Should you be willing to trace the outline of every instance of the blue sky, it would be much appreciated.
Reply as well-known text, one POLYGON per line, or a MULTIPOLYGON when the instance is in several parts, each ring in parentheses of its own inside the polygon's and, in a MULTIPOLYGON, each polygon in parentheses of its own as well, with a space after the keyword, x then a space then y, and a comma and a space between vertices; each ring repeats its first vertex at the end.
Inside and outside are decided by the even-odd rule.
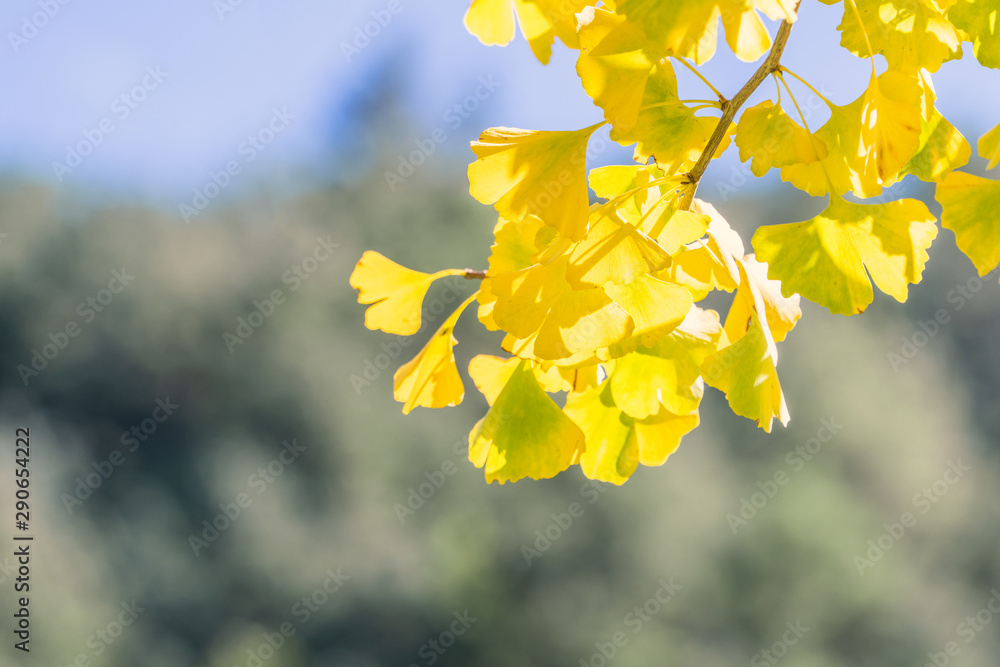
MULTIPOLYGON (((469 157, 468 142, 487 126, 502 125, 535 129, 572 129, 593 123, 601 115, 579 87, 573 53, 558 45, 549 66, 540 65, 520 38, 508 48, 485 47, 465 31, 462 21, 467 0, 446 0, 432 3, 398 0, 400 10, 363 49, 345 54, 360 28, 389 6, 389 0, 357 1, 180 0, 169 2, 7 0, 1 13, 0 76, 7 101, 0 108, 0 167, 58 187, 95 188, 161 201, 183 199, 234 160, 240 168, 230 193, 287 178, 302 167, 326 166, 331 156, 357 137, 350 112, 390 65, 397 74, 392 89, 412 118, 412 126, 389 138, 388 150, 403 153, 433 128, 446 129, 447 141, 431 160, 469 157), (493 81, 495 90, 456 128, 448 109, 474 93, 482 80, 493 81), (67 163, 66 148, 85 139, 85 132, 102 140, 74 169, 57 174, 53 162, 67 163)), ((838 47, 840 8, 805 0, 799 24, 794 31, 783 61, 838 103, 853 101, 866 85, 869 65, 838 47)), ((1000 120, 1000 71, 980 71, 968 54, 963 61, 946 64, 935 78, 941 111, 972 140, 1000 120)), ((755 66, 738 62, 723 48, 705 70, 710 81, 730 94, 746 80, 755 66)), ((719 178, 739 162, 733 151, 712 168, 719 178)), ((681 86, 703 98, 704 87, 684 72, 681 86)), ((625 150, 606 152, 601 160, 628 159, 625 150)), ((770 96, 774 87, 765 83, 755 98, 770 96)), ((814 129, 825 119, 819 111, 814 129)))

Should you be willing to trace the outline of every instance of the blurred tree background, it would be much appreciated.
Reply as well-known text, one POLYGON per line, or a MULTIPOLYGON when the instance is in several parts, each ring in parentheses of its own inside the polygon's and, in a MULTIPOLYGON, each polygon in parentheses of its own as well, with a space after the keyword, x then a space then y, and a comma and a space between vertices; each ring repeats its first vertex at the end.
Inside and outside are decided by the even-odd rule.
MULTIPOLYGON (((8 174, 0 189, 0 420, 9 446, 16 426, 31 426, 34 503, 32 662, 3 643, 0 662, 36 665, 366 667, 421 665, 765 665, 909 667, 928 663, 995 666, 1000 624, 1000 529, 1000 355, 1000 304, 995 275, 980 282, 946 230, 934 242, 928 272, 903 306, 880 294, 866 315, 847 319, 805 303, 803 320, 783 346, 780 370, 793 421, 769 436, 730 412, 719 393, 708 389, 699 427, 662 468, 641 468, 624 488, 590 484, 574 469, 553 480, 490 487, 466 458, 466 435, 487 406, 470 381, 461 408, 402 416, 392 397, 392 375, 446 315, 437 303, 475 288, 459 278, 433 287, 426 302, 430 323, 409 347, 393 336, 367 330, 347 278, 364 248, 372 248, 413 268, 484 267, 494 216, 466 194, 462 161, 439 161, 418 171, 391 197, 383 175, 414 131, 391 112, 391 99, 358 105, 357 152, 371 157, 368 166, 291 194, 261 186, 216 203, 186 226, 175 212, 74 189, 56 190, 8 174), (65 343, 36 376, 18 371, 56 339, 65 343), (116 271, 135 276, 120 293, 104 292, 116 271), (160 422, 157 402, 179 406, 160 422), (325 261, 316 247, 337 245, 325 261), (71 321, 80 333, 60 338, 71 321)), ((710 178, 703 192, 747 239, 757 225, 807 218, 820 205, 787 189, 742 191, 722 202, 710 178)), ((499 340, 467 315, 457 328, 459 368, 478 352, 495 352, 499 340)), ((13 556, 0 556, 0 585, 11 586, 13 556)), ((2 475, 0 495, 13 497, 11 475, 2 475)), ((910 194, 930 201, 929 192, 906 182, 910 194)), ((0 608, 9 620, 14 601, 5 593, 0 608)))

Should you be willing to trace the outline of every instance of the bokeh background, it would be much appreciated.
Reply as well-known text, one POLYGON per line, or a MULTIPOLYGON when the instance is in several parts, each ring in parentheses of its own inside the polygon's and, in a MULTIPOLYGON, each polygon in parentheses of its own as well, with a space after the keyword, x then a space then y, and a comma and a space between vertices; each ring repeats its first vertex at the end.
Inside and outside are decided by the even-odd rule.
MULTIPOLYGON (((482 46, 463 29, 464 0, 422 4, 406 0, 366 44, 356 36, 389 2, 9 2, 1 9, 0 82, 0 413, 2 522, 0 560, 3 665, 375 667, 422 665, 616 665, 994 666, 1000 645, 1000 471, 1000 354, 1000 302, 996 274, 980 282, 946 230, 935 240, 925 278, 903 306, 880 294, 866 315, 846 319, 805 303, 803 319, 781 350, 781 375, 793 421, 769 436, 730 412, 719 393, 708 390, 699 427, 662 468, 642 468, 622 488, 589 484, 576 469, 547 481, 488 486, 466 457, 466 436, 486 406, 470 382, 461 408, 402 416, 391 396, 391 373, 434 329, 404 348, 397 337, 366 330, 347 277, 365 248, 421 270, 485 265, 494 216, 467 193, 468 142, 489 125, 570 130, 600 118, 575 78, 573 53, 557 45, 550 66, 538 65, 521 38, 504 50, 482 46), (31 428, 33 497, 32 652, 12 650, 13 433, 18 425, 31 428), (390 188, 385 176, 439 128, 446 137, 413 173, 390 188), (277 289, 285 298, 241 344, 225 338, 277 289), (36 376, 17 370, 54 339, 65 344, 36 376), (96 145, 68 172, 67 151, 83 140, 96 145), (118 293, 105 291, 117 271, 135 277, 118 293), (215 191, 210 185, 234 160, 239 171, 215 191), (59 337, 72 322, 79 335, 59 337)), ((732 149, 711 167, 700 190, 748 240, 756 226, 806 219, 824 206, 769 177, 752 180, 732 149)), ((784 61, 837 103, 852 101, 866 85, 869 66, 838 48, 839 9, 806 0, 784 61)), ((999 120, 1000 76, 966 59, 945 65, 936 79, 940 109, 973 141, 999 120)), ((457 328, 459 367, 477 353, 497 350, 498 339, 467 317, 457 328)), ((705 71, 718 88, 733 92, 753 69, 722 52, 705 71)), ((426 302, 433 325, 447 290, 469 295, 473 286, 457 279, 433 287, 426 302)), ((605 137, 591 167, 631 159, 605 137)), ((933 190, 908 179, 887 194, 932 200, 933 190)), ((826 119, 817 104, 811 127, 826 119)))

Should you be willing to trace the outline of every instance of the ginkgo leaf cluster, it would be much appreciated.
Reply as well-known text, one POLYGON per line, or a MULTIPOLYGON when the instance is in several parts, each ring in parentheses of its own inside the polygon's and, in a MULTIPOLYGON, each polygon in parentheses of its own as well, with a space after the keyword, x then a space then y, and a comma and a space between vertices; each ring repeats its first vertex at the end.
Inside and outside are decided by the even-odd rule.
MULTIPOLYGON (((876 288, 901 302, 921 279, 938 229, 936 218, 921 200, 885 198, 886 189, 907 177, 935 184, 945 226, 982 275, 1000 263, 1000 181, 959 171, 972 157, 972 145, 938 110, 933 76, 968 48, 984 67, 1000 68, 1000 7, 995 0, 820 0, 844 10, 838 30, 845 57, 868 59, 872 71, 845 103, 828 100, 781 59, 799 17, 797 0, 473 0, 464 23, 485 45, 507 45, 519 28, 539 61, 548 63, 557 38, 575 58, 578 81, 595 105, 595 125, 552 132, 494 126, 473 142, 468 174, 471 196, 498 214, 487 270, 452 269, 427 274, 405 268, 374 252, 366 251, 351 277, 371 328, 406 336, 421 330, 421 301, 434 280, 456 275, 480 281, 477 292, 449 315, 419 353, 394 373, 394 395, 405 411, 456 405, 465 397, 465 381, 454 357, 456 322, 471 305, 483 327, 504 333, 500 350, 474 356, 467 374, 490 407, 470 433, 470 460, 495 482, 550 478, 576 464, 588 478, 621 484, 642 466, 661 466, 698 424, 706 386, 723 392, 732 410, 770 432, 775 420, 786 425, 791 415, 779 376, 779 347, 800 320, 802 297, 843 316, 861 313, 874 301, 876 288), (755 230, 751 246, 697 190, 706 168, 732 145, 756 177, 778 169, 781 180, 818 199, 817 214, 806 221, 776 220, 755 230), (712 85, 698 68, 724 47, 742 61, 761 64, 745 86, 730 97, 712 85), (633 150, 635 163, 591 168, 586 159, 592 135, 606 125, 612 140, 633 150), (810 128, 795 96, 810 90, 830 108, 828 121, 810 128), (705 86, 701 93, 680 90, 677 68, 693 71, 705 86), (772 97, 743 110, 741 105, 769 78, 775 85, 772 97), (727 293, 728 305, 722 314, 701 303, 715 292, 727 293)), ((992 168, 1000 164, 1000 125, 978 140, 977 153, 992 168)))

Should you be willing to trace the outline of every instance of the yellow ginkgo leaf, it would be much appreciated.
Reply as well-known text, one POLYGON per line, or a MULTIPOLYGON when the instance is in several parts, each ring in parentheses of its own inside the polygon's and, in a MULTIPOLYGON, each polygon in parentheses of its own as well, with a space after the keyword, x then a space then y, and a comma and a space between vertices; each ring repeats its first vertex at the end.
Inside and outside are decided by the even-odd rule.
POLYGON ((918 152, 899 172, 900 179, 907 174, 912 174, 922 180, 930 182, 939 182, 951 172, 967 164, 971 156, 971 147, 963 135, 934 108, 929 120, 923 120, 918 152))
MULTIPOLYGON (((519 358, 529 360, 539 364, 552 364, 559 368, 575 368, 597 364, 602 360, 597 357, 595 350, 585 350, 557 358, 552 358, 553 354, 544 346, 554 344, 549 340, 543 340, 540 353, 536 353, 535 345, 539 338, 539 332, 534 332, 526 338, 518 338, 510 334, 506 335, 501 343, 501 349, 519 358)), ((564 345, 558 349, 560 354, 567 354, 563 349, 564 345)))
POLYGON ((564 413, 577 424, 584 434, 586 445, 580 459, 581 470, 588 478, 621 485, 632 475, 639 463, 638 443, 633 428, 633 420, 615 406, 607 389, 601 387, 579 394, 569 394, 564 413))
POLYGON ((768 277, 781 281, 783 294, 787 296, 797 293, 837 314, 850 315, 864 311, 873 300, 873 290, 868 274, 880 289, 901 302, 907 299, 908 285, 918 283, 928 257, 927 250, 937 233, 935 218, 921 201, 908 199, 874 205, 857 204, 833 196, 827 209, 813 219, 803 222, 760 227, 752 239, 757 258, 769 264, 768 277))
POLYGON ((649 466, 662 465, 677 448, 683 436, 698 425, 698 413, 678 417, 662 409, 655 417, 638 421, 627 415, 616 406, 607 387, 598 387, 581 393, 569 394, 564 412, 585 432, 586 446, 579 462, 583 472, 588 478, 622 485, 634 472, 640 463, 649 466))
POLYGON ((591 188, 598 197, 608 200, 622 196, 629 192, 636 191, 630 201, 637 200, 636 208, 632 208, 633 212, 637 212, 654 186, 644 187, 650 184, 652 180, 663 177, 663 172, 654 165, 609 165, 590 170, 589 183, 591 188))
POLYGON ((664 179, 664 172, 654 165, 628 166, 613 165, 592 170, 590 174, 590 185, 598 196, 610 200, 618 216, 626 222, 630 223, 656 242, 665 251, 671 255, 677 252, 685 245, 703 236, 708 226, 708 216, 679 208, 682 189, 676 181, 666 180, 657 184, 653 181, 664 179))
MULTIPOLYGON (((978 143, 978 152, 979 156, 988 161, 987 169, 992 169, 1000 163, 1000 125, 998 125, 982 136, 978 143)), ((998 10, 998 20, 1000 20, 1000 10, 998 10)))
POLYGON ((515 357, 507 358, 506 359, 490 355, 478 355, 469 362, 469 374, 489 405, 493 405, 514 372, 523 361, 515 357))
POLYGON ((487 277, 481 284, 478 299, 479 304, 478 315, 481 322, 491 331, 499 328, 493 320, 492 313, 496 298, 491 289, 491 276, 518 271, 534 264, 533 256, 539 251, 544 243, 542 230, 553 230, 545 225, 536 217, 528 215, 519 222, 511 222, 501 217, 494 228, 494 243, 491 247, 487 277))
POLYGON ((844 0, 844 17, 839 27, 842 32, 841 45, 862 59, 870 56, 869 43, 874 53, 883 55, 892 69, 914 74, 923 68, 933 72, 937 71, 943 62, 959 57, 961 52, 962 35, 932 0, 844 0))
MULTIPOLYGON (((469 362, 469 373, 479 390, 485 397, 489 405, 493 404, 522 360, 516 357, 502 358, 490 355, 478 355, 469 362)), ((529 362, 529 366, 534 374, 541 388, 545 391, 551 393, 571 390, 572 384, 564 377, 563 369, 553 366, 546 368, 540 364, 529 362)))
POLYGON ((537 59, 544 64, 549 62, 553 40, 557 36, 568 46, 576 48, 575 14, 580 11, 588 4, 590 0, 512 0, 473 0, 465 18, 466 29, 486 45, 506 45, 514 38, 514 18, 515 12, 522 31, 537 59))
POLYGON ((585 90, 597 106, 603 110, 605 119, 621 131, 630 129, 636 122, 643 100, 647 81, 653 66, 660 58, 640 29, 620 16, 601 8, 588 7, 580 14, 579 35, 580 53, 576 69, 585 90))
POLYGON ((598 197, 609 200, 609 204, 622 219, 633 224, 640 224, 644 214, 661 198, 664 183, 670 183, 673 188, 677 188, 676 182, 664 180, 664 173, 654 164, 649 165, 611 165, 591 170, 589 178, 591 188, 598 197))
POLYGON ((772 101, 767 100, 745 111, 737 126, 735 142, 740 151, 740 159, 744 162, 752 158, 751 171, 754 175, 760 177, 767 173, 771 168, 815 162, 827 156, 827 151, 824 144, 790 118, 780 106, 775 106, 772 101))
POLYGON ((769 279, 767 275, 768 265, 756 260, 755 255, 747 255, 741 262, 741 282, 730 308, 725 324, 726 337, 731 341, 739 340, 752 326, 752 317, 764 310, 767 328, 775 342, 783 341, 801 317, 800 300, 798 293, 787 297, 782 294, 780 281, 769 279))
POLYGON ((575 290, 590 287, 601 287, 610 282, 619 285, 631 282, 640 276, 655 272, 669 265, 670 257, 659 245, 630 224, 624 222, 600 207, 595 207, 590 229, 586 238, 575 245, 570 253, 566 277, 575 290))
POLYGON ((884 186, 889 186, 896 182, 900 170, 916 153, 919 147, 922 125, 921 111, 923 92, 918 79, 898 72, 889 71, 876 78, 873 73, 866 96, 861 137, 863 144, 870 149, 877 175, 884 186))
POLYGON ((677 93, 677 83, 674 72, 668 62, 657 63, 649 75, 642 100, 643 109, 639 112, 634 124, 628 128, 612 127, 611 139, 623 145, 637 144, 633 155, 637 162, 645 163, 651 157, 666 174, 678 173, 698 160, 718 122, 716 118, 695 116, 695 111, 680 102, 677 93))
POLYGON ((636 421, 633 426, 638 447, 639 461, 641 465, 653 467, 663 465, 671 454, 677 450, 684 435, 694 430, 700 423, 698 411, 685 415, 675 415, 665 410, 658 415, 644 420, 636 421))
POLYGON ((889 186, 896 182, 900 170, 916 153, 920 146, 924 92, 917 77, 890 71, 872 79, 865 93, 849 105, 832 107, 829 121, 814 134, 827 149, 828 155, 823 160, 782 167, 781 179, 814 196, 829 194, 840 195, 851 192, 862 199, 881 195, 882 185, 889 186))
POLYGON ((546 227, 536 216, 528 215, 519 221, 514 222, 501 218, 494 229, 494 242, 490 249, 491 253, 488 262, 488 275, 492 276, 525 268, 535 263, 533 257, 541 248, 539 241, 540 232, 546 227))
POLYGON ((942 226, 955 233, 957 245, 972 261, 980 275, 984 275, 1000 264, 1000 228, 995 220, 1000 207, 1000 182, 961 172, 953 172, 937 187, 936 198, 942 206, 942 226))
POLYGON ((648 207, 640 218, 641 231, 654 240, 670 255, 678 253, 682 247, 702 237, 708 229, 711 218, 703 213, 679 209, 677 200, 659 200, 648 207))
POLYGON ((610 283, 605 286, 604 290, 633 320, 634 329, 630 337, 612 346, 609 350, 609 354, 612 358, 621 356, 640 345, 649 346, 673 330, 682 323, 692 308, 693 300, 690 292, 682 286, 645 275, 627 284, 617 285, 610 283))
POLYGON ((528 361, 518 361, 511 370, 507 364, 480 365, 469 369, 478 387, 490 387, 491 393, 495 393, 489 412, 474 428, 470 434, 469 458, 474 465, 484 469, 487 482, 497 481, 503 483, 528 477, 536 480, 550 478, 578 462, 585 445, 582 431, 552 400, 539 385, 528 361), (499 379, 486 377, 492 373, 507 376, 498 393, 499 379))
POLYGON ((471 146, 478 159, 468 167, 471 194, 481 203, 493 204, 502 217, 518 222, 530 213, 573 240, 581 240, 586 232, 589 206, 586 167, 586 154, 589 138, 599 125, 576 131, 562 132, 527 131, 508 128, 490 128, 471 146))
POLYGON ((684 322, 672 332, 650 347, 642 348, 617 360, 608 380, 615 403, 627 414, 638 419, 644 419, 658 414, 663 407, 675 415, 687 415, 696 411, 703 395, 703 386, 700 379, 702 362, 718 349, 723 330, 716 312, 693 307, 684 322))
POLYGON ((350 277, 350 285, 359 291, 358 301, 362 304, 372 304, 366 311, 365 323, 368 328, 398 335, 413 335, 421 329, 421 313, 422 303, 428 289, 435 280, 448 276, 465 274, 463 270, 449 270, 428 274, 408 269, 373 251, 365 251, 350 277))
POLYGON ((474 294, 457 308, 455 312, 444 322, 416 357, 399 368, 394 375, 394 398, 404 404, 403 413, 407 414, 415 407, 437 408, 458 405, 464 397, 464 388, 455 361, 453 347, 457 342, 452 333, 459 317, 466 307, 476 298, 474 294))
POLYGON ((600 288, 574 290, 566 280, 568 258, 564 255, 545 265, 537 265, 521 271, 495 276, 491 281, 491 290, 498 296, 493 312, 494 321, 506 332, 521 340, 532 339, 532 354, 540 360, 558 360, 606 347, 631 335, 634 326, 630 317, 600 288))
POLYGON ((973 45, 974 55, 983 66, 1000 69, 1000 10, 995 3, 987 0, 957 0, 948 11, 948 19, 967 34, 973 45))
POLYGON ((721 16, 729 46, 740 59, 750 62, 762 56, 770 46, 770 38, 756 10, 761 10, 773 19, 795 20, 795 3, 784 0, 686 0, 682 2, 665 2, 661 0, 624 0, 618 3, 618 12, 635 24, 643 26, 648 37, 671 55, 693 59, 698 65, 706 62, 714 55, 717 45, 718 21, 721 16))
POLYGON ((513 38, 515 33, 514 14, 511 0, 473 0, 465 17, 465 25, 468 31, 479 39, 484 45, 507 45, 513 38))
POLYGON ((664 2, 657 0, 622 0, 617 3, 617 12, 634 24, 642 27, 647 36, 666 52, 675 56, 689 58, 700 64, 708 61, 716 53, 718 8, 714 0, 696 0, 685 2, 664 2))
POLYGON ((831 106, 831 118, 814 134, 826 147, 828 152, 827 157, 817 162, 789 165, 781 169, 781 179, 814 196, 822 196, 826 194, 841 195, 851 191, 861 198, 876 197, 882 192, 872 158, 862 137, 862 123, 866 105, 865 94, 846 106, 831 106))
POLYGON ((755 421, 766 432, 771 432, 772 420, 776 417, 784 426, 788 423, 789 413, 776 371, 776 360, 773 355, 773 348, 760 320, 754 315, 748 330, 739 340, 706 358, 702 366, 703 376, 706 383, 724 392, 731 408, 735 413, 755 421))
POLYGON ((673 256, 671 266, 661 274, 668 279, 687 288, 698 302, 713 290, 733 291, 740 283, 740 271, 739 264, 745 253, 742 239, 712 205, 696 198, 692 203, 692 211, 709 219, 706 239, 689 244, 685 250, 673 256))

